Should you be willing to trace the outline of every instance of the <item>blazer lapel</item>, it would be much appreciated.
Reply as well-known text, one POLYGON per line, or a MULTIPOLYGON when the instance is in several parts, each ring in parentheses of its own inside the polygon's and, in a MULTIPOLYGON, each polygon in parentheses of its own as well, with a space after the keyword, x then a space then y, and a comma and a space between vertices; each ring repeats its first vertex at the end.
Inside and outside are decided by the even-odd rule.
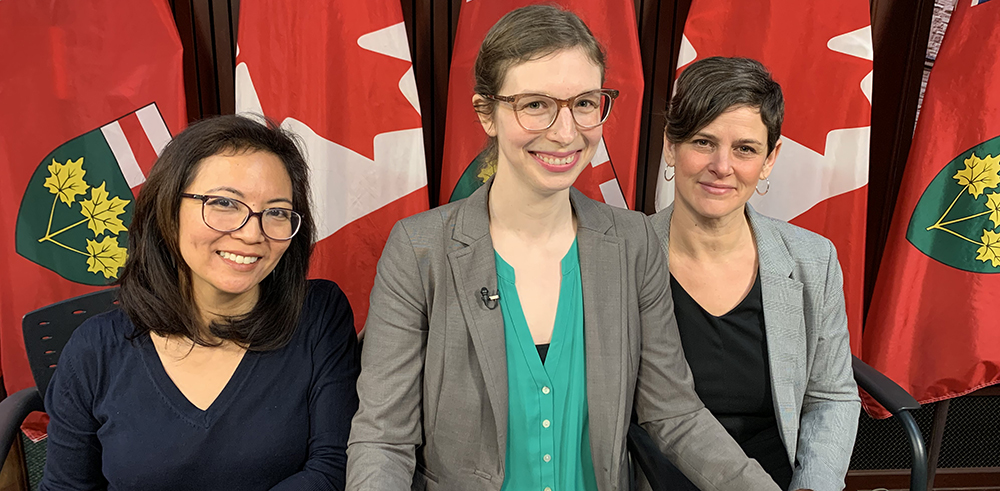
MULTIPOLYGON (((771 374, 772 398, 775 407, 778 425, 790 461, 793 465, 797 445, 799 412, 794 387, 794 381, 800 372, 800 367, 806 351, 803 310, 803 284, 792 277, 794 262, 784 243, 777 235, 765 218, 747 204, 746 211, 757 247, 769 367, 771 374)), ((670 223, 673 205, 658 213, 664 215, 663 219, 653 218, 653 225, 665 254, 668 250, 670 223)))
POLYGON ((453 239, 465 246, 448 254, 459 301, 477 357, 480 361, 489 400, 497 427, 499 458, 503 469, 506 445, 508 416, 508 384, 503 316, 498 307, 491 310, 482 302, 481 289, 486 287, 490 294, 495 294, 498 287, 494 251, 490 235, 487 199, 491 181, 482 186, 466 200, 457 216, 453 239))
POLYGON ((794 382, 803 367, 800 367, 806 351, 803 309, 803 284, 792 277, 795 263, 785 245, 764 217, 747 205, 747 212, 757 245, 769 363, 771 375, 772 396, 778 418, 778 423, 790 462, 794 465, 798 433, 799 410, 795 393, 794 382))
MULTIPOLYGON (((613 223, 593 202, 585 198, 576 189, 571 189, 571 197, 578 223, 577 237, 584 302, 587 390, 591 447, 598 479, 605 474, 602 470, 617 469, 617 462, 613 461, 621 452, 621 444, 626 438, 621 434, 625 399, 623 389, 626 385, 623 351, 628 344, 623 340, 627 335, 627 311, 623 301, 623 276, 626 258, 622 238, 607 235, 613 223)), ((613 474, 602 489, 609 489, 619 478, 613 474)))

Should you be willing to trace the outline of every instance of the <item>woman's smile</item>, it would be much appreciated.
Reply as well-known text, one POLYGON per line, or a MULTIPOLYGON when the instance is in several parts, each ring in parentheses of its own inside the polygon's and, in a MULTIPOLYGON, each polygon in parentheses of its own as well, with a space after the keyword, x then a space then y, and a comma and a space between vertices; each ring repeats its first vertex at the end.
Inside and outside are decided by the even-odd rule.
POLYGON ((565 172, 573 169, 580 158, 582 152, 579 150, 570 152, 547 152, 531 151, 529 152, 544 169, 550 172, 565 172))

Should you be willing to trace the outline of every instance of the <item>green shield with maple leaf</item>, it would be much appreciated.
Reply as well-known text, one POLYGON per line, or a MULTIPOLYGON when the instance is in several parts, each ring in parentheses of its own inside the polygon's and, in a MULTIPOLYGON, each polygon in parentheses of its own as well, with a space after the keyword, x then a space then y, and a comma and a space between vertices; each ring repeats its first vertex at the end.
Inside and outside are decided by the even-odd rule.
POLYGON ((449 202, 453 202, 468 197, 491 177, 495 172, 495 165, 488 165, 486 162, 486 150, 483 150, 467 167, 457 183, 450 197, 449 202))
POLYGON ((18 254, 74 282, 102 287, 117 278, 127 256, 127 227, 131 220, 134 196, 103 133, 98 128, 61 145, 42 160, 29 182, 22 199, 16 225, 16 250, 18 254))
POLYGON ((923 253, 948 266, 974 273, 1000 273, 1000 214, 1000 135, 973 147, 957 156, 938 173, 922 194, 909 223, 906 236, 907 240, 923 253))

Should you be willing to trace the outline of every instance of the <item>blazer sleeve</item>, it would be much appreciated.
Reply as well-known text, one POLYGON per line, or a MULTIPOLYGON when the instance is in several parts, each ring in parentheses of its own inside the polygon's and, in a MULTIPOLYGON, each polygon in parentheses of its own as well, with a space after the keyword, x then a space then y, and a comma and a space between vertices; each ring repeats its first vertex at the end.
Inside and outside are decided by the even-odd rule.
POLYGON ((635 402, 638 421, 656 441, 661 451, 700 489, 707 491, 738 490, 775 490, 780 489, 756 461, 747 457, 739 446, 705 407, 695 392, 693 378, 684 355, 674 314, 666 259, 648 217, 645 221, 646 233, 645 271, 637 273, 641 279, 639 298, 641 330, 641 348, 635 402))
POLYGON ((423 368, 428 329, 427 304, 413 245, 403 223, 399 222, 393 227, 379 262, 370 298, 370 310, 366 321, 361 362, 362 370, 358 381, 359 409, 353 420, 348 450, 347 490, 410 490, 416 462, 415 450, 422 442, 422 402, 423 368))
POLYGON ((858 391, 853 375, 841 269, 833 245, 826 240, 828 257, 820 324, 806 327, 818 332, 809 336, 813 361, 809 371, 801 412, 795 465, 790 489, 812 489, 816 491, 838 491, 843 489, 857 430, 860 407, 858 391))

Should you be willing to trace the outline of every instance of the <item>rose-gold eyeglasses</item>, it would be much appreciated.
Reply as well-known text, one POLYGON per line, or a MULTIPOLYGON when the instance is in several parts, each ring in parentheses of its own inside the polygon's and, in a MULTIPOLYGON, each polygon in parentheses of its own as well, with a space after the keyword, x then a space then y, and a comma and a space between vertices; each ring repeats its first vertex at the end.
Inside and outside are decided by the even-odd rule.
POLYGON ((559 99, 544 94, 524 93, 509 96, 481 94, 485 98, 510 104, 514 110, 515 118, 521 127, 529 131, 543 131, 552 127, 562 107, 568 107, 576 125, 581 128, 588 129, 603 125, 611 111, 614 101, 619 95, 619 91, 612 89, 600 89, 583 93, 569 99, 559 99))

